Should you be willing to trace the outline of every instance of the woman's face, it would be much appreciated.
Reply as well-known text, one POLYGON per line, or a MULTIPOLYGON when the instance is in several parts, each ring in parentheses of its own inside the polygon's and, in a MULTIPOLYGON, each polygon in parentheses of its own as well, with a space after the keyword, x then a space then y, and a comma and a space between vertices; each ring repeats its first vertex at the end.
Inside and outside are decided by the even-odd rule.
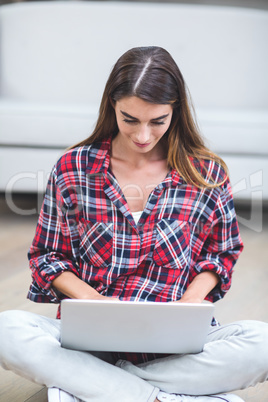
POLYGON ((170 126, 173 110, 171 105, 167 104, 152 104, 134 96, 129 97, 125 97, 115 103, 115 112, 119 131, 117 137, 117 141, 120 140, 124 146, 133 151, 140 153, 147 153, 153 149, 164 135, 170 126))

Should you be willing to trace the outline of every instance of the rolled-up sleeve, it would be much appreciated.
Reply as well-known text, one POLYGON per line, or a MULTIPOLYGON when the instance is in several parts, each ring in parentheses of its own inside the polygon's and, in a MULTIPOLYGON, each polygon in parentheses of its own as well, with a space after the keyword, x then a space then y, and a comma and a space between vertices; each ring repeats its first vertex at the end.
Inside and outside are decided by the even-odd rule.
POLYGON ((211 271, 216 273, 219 277, 219 283, 208 295, 206 299, 212 302, 214 302, 222 298, 230 288, 233 270, 233 268, 239 256, 243 249, 243 244, 240 236, 238 224, 234 206, 232 193, 229 181, 227 180, 221 188, 214 212, 213 223, 208 231, 208 236, 204 244, 194 267, 193 277, 204 271, 211 271))
POLYGON ((32 274, 32 282, 27 297, 31 300, 37 302, 60 302, 62 295, 50 286, 53 280, 64 271, 69 271, 74 272, 77 276, 79 270, 72 244, 68 222, 66 221, 65 212, 68 207, 56 182, 56 173, 54 168, 50 176, 38 221, 34 239, 28 253, 29 263, 32 274))

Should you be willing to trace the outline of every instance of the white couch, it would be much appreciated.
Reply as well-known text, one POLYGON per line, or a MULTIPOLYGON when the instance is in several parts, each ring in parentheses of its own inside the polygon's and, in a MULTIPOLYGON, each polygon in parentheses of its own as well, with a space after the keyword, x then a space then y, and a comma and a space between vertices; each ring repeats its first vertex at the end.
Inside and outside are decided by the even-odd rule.
POLYGON ((63 149, 89 135, 96 120, 101 95, 112 65, 123 52, 134 46, 157 45, 167 48, 176 60, 186 80, 196 107, 199 124, 211 147, 223 157, 229 166, 235 199, 251 200, 254 194, 268 201, 268 51, 268 11, 211 6, 151 3, 57 1, 21 3, 0 6, 0 191, 15 192, 43 192, 48 174, 63 149))

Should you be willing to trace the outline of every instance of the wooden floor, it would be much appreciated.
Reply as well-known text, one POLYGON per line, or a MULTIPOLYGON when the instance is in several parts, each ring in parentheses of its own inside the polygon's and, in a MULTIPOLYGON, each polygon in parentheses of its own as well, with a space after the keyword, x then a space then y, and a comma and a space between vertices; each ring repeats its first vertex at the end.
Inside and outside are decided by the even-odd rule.
MULTIPOLYGON (((241 232, 245 245, 245 249, 241 256, 234 273, 232 289, 225 298, 216 304, 216 316, 222 324, 235 320, 246 319, 255 319, 268 322, 268 294, 267 290, 268 278, 268 213, 263 216, 263 228, 260 233, 241 225, 241 232)), ((4 197, 0 195, 0 311, 11 309, 22 309, 54 317, 56 312, 56 305, 41 305, 25 300, 30 281, 30 274, 27 259, 27 251, 34 235, 37 215, 21 215, 12 213, 5 203, 4 197)), ((10 372, 0 369, 0 402, 47 402, 46 389, 42 386, 38 385, 21 378, 10 372)), ((242 397, 247 402, 268 402, 268 382, 247 390, 237 391, 236 394, 242 397)), ((36 207, 36 200, 32 197, 26 197, 20 196, 14 200, 15 205, 23 211, 36 207)), ((238 216, 245 214, 244 210, 237 209, 238 216)))

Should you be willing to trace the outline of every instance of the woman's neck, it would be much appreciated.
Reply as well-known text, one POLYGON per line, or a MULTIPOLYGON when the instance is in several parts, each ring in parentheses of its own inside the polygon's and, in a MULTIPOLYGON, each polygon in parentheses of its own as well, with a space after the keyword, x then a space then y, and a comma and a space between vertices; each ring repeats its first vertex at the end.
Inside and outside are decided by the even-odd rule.
POLYGON ((123 141, 122 141, 116 136, 112 142, 111 149, 111 158, 124 162, 132 166, 137 169, 141 169, 149 164, 154 162, 166 160, 167 150, 167 145, 165 141, 159 142, 151 151, 144 153, 136 152, 131 149, 125 145, 123 141))

